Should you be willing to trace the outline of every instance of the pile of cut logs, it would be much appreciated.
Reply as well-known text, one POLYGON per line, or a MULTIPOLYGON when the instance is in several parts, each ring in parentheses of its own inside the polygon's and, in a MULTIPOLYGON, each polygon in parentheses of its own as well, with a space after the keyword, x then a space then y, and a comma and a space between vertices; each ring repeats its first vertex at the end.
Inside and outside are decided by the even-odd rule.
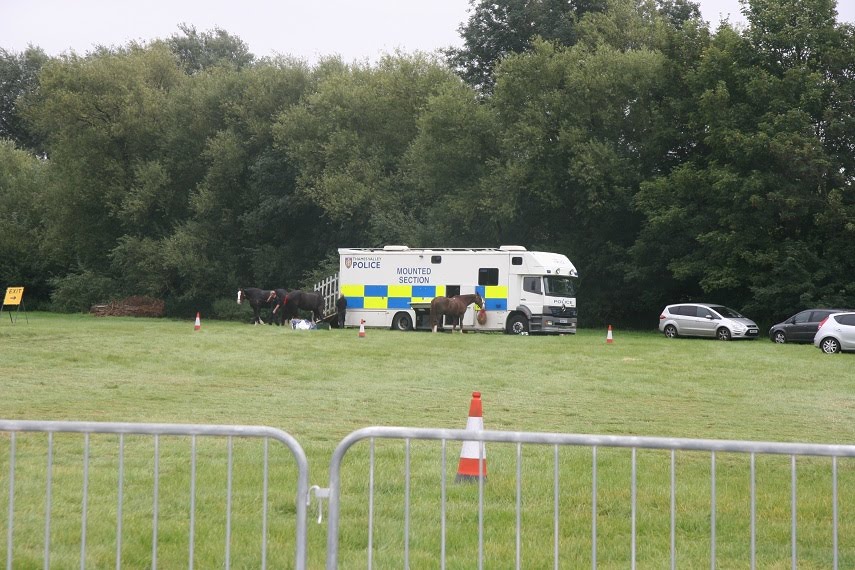
POLYGON ((121 300, 111 301, 107 304, 93 305, 90 309, 90 314, 97 316, 124 316, 147 317, 161 317, 164 315, 165 301, 142 296, 132 296, 121 300))

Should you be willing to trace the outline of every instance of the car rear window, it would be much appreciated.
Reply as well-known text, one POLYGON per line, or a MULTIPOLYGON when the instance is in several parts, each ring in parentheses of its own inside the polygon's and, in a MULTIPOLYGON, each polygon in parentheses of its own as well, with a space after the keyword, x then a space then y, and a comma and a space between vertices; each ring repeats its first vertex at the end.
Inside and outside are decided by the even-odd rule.
POLYGON ((840 324, 851 326, 855 326, 855 314, 845 314, 843 315, 839 315, 833 318, 840 324))
POLYGON ((696 316, 696 306, 684 306, 675 306, 670 309, 670 311, 673 315, 690 316, 696 316))
POLYGON ((834 312, 836 312, 832 310, 819 310, 815 311, 814 310, 811 318, 811 322, 820 322, 834 312))

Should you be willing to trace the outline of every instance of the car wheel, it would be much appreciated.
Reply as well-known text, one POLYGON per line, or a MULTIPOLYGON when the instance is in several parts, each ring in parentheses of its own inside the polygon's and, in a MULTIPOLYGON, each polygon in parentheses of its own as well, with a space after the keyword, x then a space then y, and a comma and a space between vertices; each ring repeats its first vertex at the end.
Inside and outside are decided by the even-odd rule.
POLYGON ((782 331, 776 331, 773 336, 774 343, 783 344, 786 342, 786 336, 784 332, 782 331))
POLYGON ((727 341, 731 340, 731 334, 729 330, 724 327, 720 327, 717 331, 716 335, 718 339, 723 341, 727 341))
POLYGON ((514 315, 508 320, 506 328, 507 334, 518 335, 525 333, 527 334, 529 329, 528 319, 523 315, 514 315))
POLYGON ((413 329, 413 323, 411 318, 409 314, 405 313, 397 313, 393 319, 392 326, 393 330, 404 331, 408 331, 413 329))
POLYGON ((822 340, 820 344, 820 347, 823 352, 827 354, 834 354, 840 352, 840 344, 835 338, 829 337, 822 340))
POLYGON ((665 326, 664 331, 663 331, 666 338, 675 338, 678 336, 678 332, 675 326, 670 324, 665 326))

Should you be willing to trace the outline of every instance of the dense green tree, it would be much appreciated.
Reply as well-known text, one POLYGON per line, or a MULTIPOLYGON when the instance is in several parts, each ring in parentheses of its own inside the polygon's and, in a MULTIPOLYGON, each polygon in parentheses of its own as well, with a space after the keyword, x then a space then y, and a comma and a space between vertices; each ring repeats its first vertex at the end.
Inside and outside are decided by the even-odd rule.
POLYGON ((300 100, 313 81, 304 63, 283 59, 237 64, 212 62, 186 76, 166 42, 155 42, 151 45, 99 51, 82 58, 72 54, 44 66, 39 92, 31 98, 28 114, 46 138, 57 183, 51 190, 44 213, 46 241, 52 247, 51 258, 66 268, 70 280, 67 288, 60 277, 57 290, 77 291, 86 279, 112 282, 115 294, 146 294, 167 298, 175 311, 188 304, 208 303, 217 296, 259 278, 271 279, 295 264, 283 254, 291 245, 284 230, 289 216, 287 198, 293 194, 295 173, 272 148, 272 128, 276 114, 300 100))
POLYGON ((322 64, 318 87, 303 103, 280 116, 275 129, 276 145, 292 160, 298 173, 298 199, 319 209, 322 215, 315 237, 329 249, 342 245, 377 245, 407 241, 414 235, 422 221, 419 216, 420 198, 406 183, 402 168, 407 149, 416 136, 418 115, 431 96, 439 92, 446 83, 456 84, 459 80, 439 64, 421 55, 408 56, 387 56, 374 67, 365 65, 341 66, 336 61, 322 64))
POLYGON ((470 87, 458 81, 444 84, 442 90, 429 98, 417 121, 418 133, 407 151, 404 168, 405 186, 414 190, 413 208, 419 230, 413 237, 416 243, 454 247, 495 246, 504 238, 507 228, 513 220, 514 204, 502 198, 506 194, 495 187, 492 174, 499 155, 498 122, 491 108, 479 102, 477 95, 470 87))
POLYGON ((44 152, 42 140, 25 121, 21 107, 25 102, 25 97, 35 91, 38 85, 38 72, 49 59, 42 49, 31 46, 21 53, 12 53, 0 47, 0 139, 11 139, 20 148, 29 149, 37 153, 44 152))
POLYGON ((690 158, 667 176, 646 182, 637 202, 648 222, 636 246, 639 266, 667 266, 673 294, 700 295, 740 307, 762 319, 773 319, 812 304, 851 305, 855 299, 850 278, 854 266, 851 257, 841 253, 854 236, 851 218, 855 201, 852 188, 853 84, 852 29, 835 23, 833 3, 822 0, 807 2, 752 2, 747 10, 750 26, 741 34, 728 27, 721 27, 689 83, 698 103, 692 115, 692 124, 698 143, 690 158))
POLYGON ((852 26, 837 24, 832 0, 754 0, 744 6, 749 25, 740 31, 723 22, 713 36, 690 0, 513 1, 476 3, 455 63, 466 79, 425 55, 389 55, 376 64, 347 65, 335 57, 312 66, 286 59, 255 59, 240 39, 220 30, 200 33, 188 26, 169 39, 47 59, 37 48, 22 54, 0 53, 3 105, 0 168, 0 279, 22 280, 42 300, 52 293, 56 308, 78 310, 109 295, 148 294, 166 299, 170 313, 186 315, 232 295, 236 286, 299 287, 335 267, 337 247, 385 245, 490 246, 505 243, 565 252, 581 270, 581 323, 645 324, 668 301, 698 297, 732 304, 759 319, 771 319, 810 304, 855 305, 851 280, 855 205, 855 35, 852 26))
POLYGON ((621 51, 605 46, 592 50, 582 46, 558 49, 547 43, 538 43, 532 52, 509 58, 501 65, 493 101, 502 125, 503 162, 494 177, 501 178, 505 193, 499 198, 515 205, 514 225, 505 236, 514 242, 563 251, 579 266, 586 298, 590 301, 586 318, 599 320, 627 310, 635 293, 623 282, 628 262, 626 251, 641 223, 632 206, 634 194, 646 175, 644 157, 648 138, 661 126, 657 103, 663 87, 665 62, 661 54, 648 50, 621 51))
POLYGON ((108 253, 120 235, 156 223, 153 219, 158 203, 156 196, 165 179, 161 168, 157 163, 159 134, 164 127, 160 111, 165 105, 167 94, 182 80, 171 54, 164 49, 147 49, 133 47, 126 52, 82 58, 73 54, 50 62, 44 66, 40 75, 40 89, 28 109, 28 117, 44 136, 58 183, 52 190, 46 209, 48 239, 55 246, 57 259, 68 265, 98 271, 106 269, 108 253))
MULTIPOLYGON (((310 74, 304 64, 288 60, 272 60, 238 71, 226 68, 217 68, 195 75, 179 89, 170 100, 169 114, 176 123, 187 117, 194 117, 191 140, 184 136, 163 141, 179 160, 168 162, 171 179, 188 170, 195 173, 185 183, 182 202, 174 208, 170 231, 164 235, 150 232, 134 236, 125 236, 112 253, 114 274, 133 278, 135 266, 147 268, 137 283, 149 283, 153 293, 170 298, 176 311, 183 306, 196 306, 232 292, 237 286, 283 286, 286 281, 294 282, 294 255, 287 255, 292 244, 288 234, 289 198, 294 192, 294 176, 287 163, 272 150, 272 126, 276 115, 301 99, 311 84, 310 74), (151 271, 158 271, 159 279, 151 280, 151 271)), ((128 278, 127 288, 136 282, 128 278)))
POLYGON ((48 163, 23 150, 19 149, 9 140, 0 140, 0 286, 26 286, 26 294, 29 307, 35 306, 29 300, 45 299, 49 292, 48 276, 55 268, 44 253, 44 228, 41 213, 46 203, 46 189, 49 184, 49 167, 48 163))
MULTIPOLYGON (((661 0, 638 3, 617 2, 609 0, 504 0, 493 2, 483 0, 470 0, 471 9, 469 19, 460 28, 460 34, 464 42, 460 48, 452 48, 445 51, 448 61, 468 83, 481 91, 490 92, 495 82, 494 73, 497 65, 505 56, 530 50, 536 37, 561 46, 574 46, 586 33, 578 28, 585 18, 597 14, 606 15, 606 19, 599 21, 612 27, 606 34, 636 33, 642 30, 632 20, 644 12, 665 18, 662 23, 678 29, 688 22, 697 22, 701 19, 698 5, 690 0, 661 0)), ((649 43, 636 43, 635 47, 651 47, 649 43)))
POLYGON ((177 57, 183 70, 190 75, 215 66, 227 66, 237 69, 242 69, 251 65, 256 57, 249 51, 248 46, 239 38, 230 34, 223 29, 215 28, 210 31, 198 32, 194 26, 186 24, 182 24, 178 26, 181 32, 170 37, 166 42, 169 48, 177 57))
POLYGON ((481 90, 490 90, 494 83, 493 73, 498 62, 507 55, 524 52, 530 48, 532 40, 535 36, 564 45, 573 45, 576 40, 576 23, 585 13, 602 10, 605 6, 605 0, 502 0, 496 1, 470 0, 471 12, 469 20, 460 27, 460 34, 464 41, 463 47, 448 50, 447 55, 451 64, 469 84, 481 90))

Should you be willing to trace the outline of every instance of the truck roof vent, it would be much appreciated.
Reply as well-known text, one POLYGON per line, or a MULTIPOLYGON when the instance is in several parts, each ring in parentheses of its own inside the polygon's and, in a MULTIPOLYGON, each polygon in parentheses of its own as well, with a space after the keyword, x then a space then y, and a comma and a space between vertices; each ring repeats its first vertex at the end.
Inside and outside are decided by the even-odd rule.
POLYGON ((400 245, 387 245, 383 247, 384 251, 408 251, 409 247, 408 246, 400 245))
POLYGON ((503 245, 498 248, 502 251, 526 251, 526 248, 524 246, 512 245, 503 245))

